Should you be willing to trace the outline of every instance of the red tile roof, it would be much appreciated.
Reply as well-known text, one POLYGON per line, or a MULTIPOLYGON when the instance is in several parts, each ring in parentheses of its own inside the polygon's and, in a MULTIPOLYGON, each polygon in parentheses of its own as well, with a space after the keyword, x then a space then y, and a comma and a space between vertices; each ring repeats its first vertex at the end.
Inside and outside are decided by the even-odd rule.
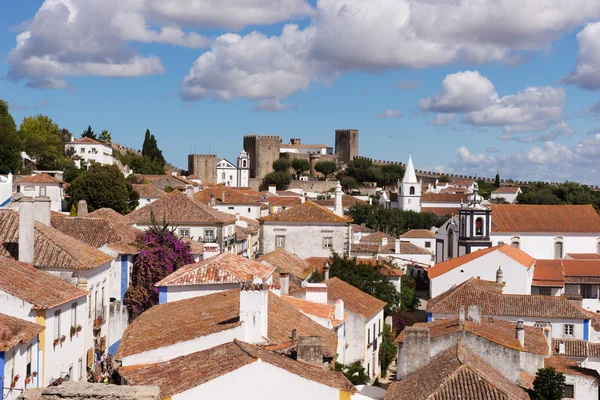
POLYGON ((442 275, 465 264, 495 251, 498 251, 509 257, 518 263, 529 269, 535 262, 535 259, 523 251, 507 244, 503 244, 485 249, 478 250, 474 252, 439 263, 430 268, 428 272, 429 279, 432 279, 442 275))
POLYGON ((160 198, 166 196, 166 192, 162 191, 149 183, 147 184, 132 184, 133 190, 137 192, 141 198, 160 198))
POLYGON ((534 317, 576 319, 586 320, 591 318, 582 309, 564 297, 532 295, 502 294, 501 286, 493 282, 472 278, 430 300, 427 305, 427 311, 431 313, 442 314, 458 315, 460 309, 473 305, 479 305, 482 315, 518 317, 534 317))
POLYGON ((577 361, 569 359, 564 357, 554 356, 555 357, 544 358, 544 368, 552 367, 558 372, 562 373, 566 375, 575 375, 580 376, 586 378, 592 379, 596 381, 600 379, 600 374, 596 370, 582 367, 580 367, 577 361))
POLYGON ((180 268, 156 284, 156 286, 176 286, 199 285, 215 284, 236 283, 245 282, 250 274, 264 280, 273 274, 275 267, 255 261, 230 253, 222 253, 218 255, 201 261, 197 263, 186 265, 180 268))
POLYGON ((448 216, 452 214, 458 214, 458 208, 452 207, 421 207, 421 212, 424 213, 431 213, 437 216, 448 216))
MULTIPOLYGON (((367 202, 352 196, 343 193, 342 198, 342 207, 345 209, 349 208, 356 204, 367 204, 367 202)), ((320 205, 324 207, 329 207, 333 208, 335 205, 335 197, 330 198, 332 199, 326 200, 314 200, 315 203, 320 205)))
POLYGON ((277 268, 277 272, 287 272, 302 280, 306 280, 314 270, 314 267, 308 262, 294 254, 288 252, 282 248, 280 248, 271 252, 256 259, 256 262, 267 263, 277 268))
POLYGON ((298 205, 302 203, 302 200, 298 197, 285 197, 271 196, 266 198, 266 202, 270 205, 268 206, 277 207, 290 207, 298 205))
POLYGON ((366 293, 336 277, 335 277, 323 282, 327 285, 327 294, 329 302, 334 302, 341 298, 344 302, 345 309, 351 312, 362 316, 367 319, 371 318, 381 311, 386 305, 386 303, 366 293))
POLYGON ((302 378, 337 389, 354 392, 355 388, 344 376, 341 372, 333 371, 299 362, 288 357, 271 352, 258 346, 235 340, 231 342, 223 344, 206 350, 175 358, 165 362, 136 366, 120 367, 119 372, 131 385, 159 385, 161 392, 161 398, 164 399, 191 389, 250 364, 260 360, 278 368, 283 369, 302 378), (185 379, 181 379, 181 371, 185 371, 185 379))
POLYGON ((228 187, 222 184, 218 184, 216 185, 206 186, 201 190, 194 194, 194 199, 203 204, 210 204, 212 194, 214 196, 216 203, 229 204, 260 205, 262 201, 262 196, 257 192, 251 195, 249 191, 241 191, 231 187, 228 187), (223 199, 223 191, 225 191, 225 199, 223 199))
POLYGON ((352 222, 352 218, 339 216, 328 209, 320 206, 311 201, 307 201, 299 205, 287 209, 272 215, 260 218, 259 221, 264 222, 310 222, 333 223, 348 223, 352 222))
POLYGON ((600 260, 600 255, 596 253, 569 253, 566 255, 572 259, 583 260, 600 260))
POLYGON ((0 313, 0 352, 4 352, 10 350, 19 344, 26 344, 40 333, 44 331, 45 327, 34 323, 0 313))
POLYGON ((374 232, 374 230, 365 226, 356 224, 352 224, 352 232, 361 233, 370 233, 374 232))
POLYGON ((592 343, 588 341, 579 339, 552 339, 552 350, 554 354, 562 356, 571 357, 580 357, 587 358, 588 356, 595 357, 600 357, 600 343, 592 343), (564 354, 560 354, 560 344, 564 344, 564 354))
POLYGON ((532 286, 553 287, 564 287, 564 275, 561 260, 556 260, 537 260, 535 264, 532 286))
POLYGON ((17 180, 18 183, 47 183, 60 184, 63 182, 45 173, 41 173, 37 174, 28 176, 20 176, 17 180))
MULTIPOLYGON (((416 245, 407 241, 400 241, 400 254, 411 255, 421 254, 422 255, 432 255, 432 252, 426 249, 416 245)), ((385 254, 395 254, 395 242, 393 242, 385 246, 380 250, 380 253, 385 254)))
POLYGON ((380 244, 382 243, 382 239, 385 238, 388 240, 388 243, 394 243, 396 238, 395 237, 385 233, 377 231, 369 235, 365 236, 360 239, 360 243, 375 243, 380 244))
POLYGON ((525 391, 508 379, 478 356, 459 343, 438 354, 427 365, 407 376, 401 381, 392 383, 385 395, 385 400, 402 400, 408 398, 412 400, 472 399, 485 400, 528 400, 529 398, 525 391))
POLYGON ((335 320, 335 304, 318 303, 299 298, 288 296, 282 296, 282 299, 289 303, 298 310, 307 315, 329 320, 335 326, 340 324, 347 318, 348 314, 346 312, 343 320, 335 320))
POLYGON ((399 237, 401 238, 436 238, 436 234, 433 232, 429 230, 425 229, 412 229, 399 237))
POLYGON ((504 186, 506 187, 501 187, 491 192, 491 193, 504 194, 516 194, 521 189, 518 187, 514 187, 504 186))
POLYGON ((74 300, 84 296, 88 293, 72 285, 41 270, 8 257, 0 256, 0 290, 10 294, 31 304, 33 309, 45 310, 74 300))
MULTIPOLYGON (((89 245, 74 239, 54 228, 35 221, 34 266, 41 268, 89 270, 111 262, 114 258, 89 245)), ((18 212, 10 210, 0 210, 0 255, 10 255, 18 260, 19 216, 18 212)))
POLYGON ((98 144, 103 145, 108 147, 112 147, 111 146, 88 137, 84 137, 73 141, 67 144, 98 144))
POLYGON ((492 232, 507 232, 514 233, 529 232, 544 233, 548 232, 557 233, 592 233, 600 235, 600 216, 592 205, 538 205, 505 204, 501 205, 491 205, 492 215, 492 232))
POLYGON ((374 255, 378 253, 380 249, 380 244, 376 243, 355 243, 357 244, 352 244, 351 251, 353 254, 356 253, 371 253, 374 255))
POLYGON ((453 203, 460 204, 461 202, 468 203, 468 197, 471 195, 468 193, 434 193, 428 192, 422 194, 421 199, 421 203, 453 203))
POLYGON ((129 220, 135 223, 142 224, 150 224, 152 221, 152 213, 157 221, 167 220, 167 222, 180 224, 184 223, 197 224, 226 224, 235 223, 236 219, 234 215, 229 214, 218 211, 207 205, 192 199, 180 191, 176 190, 164 197, 144 206, 128 215, 129 220))
POLYGON ((111 220, 115 220, 121 222, 127 222, 129 221, 127 216, 125 216, 110 208, 101 208, 88 214, 88 217, 93 218, 101 218, 111 220))
POLYGON ((558 259, 556 260, 537 260, 535 265, 533 286, 541 286, 562 287, 566 283, 595 284, 600 283, 600 260, 564 259, 558 259))

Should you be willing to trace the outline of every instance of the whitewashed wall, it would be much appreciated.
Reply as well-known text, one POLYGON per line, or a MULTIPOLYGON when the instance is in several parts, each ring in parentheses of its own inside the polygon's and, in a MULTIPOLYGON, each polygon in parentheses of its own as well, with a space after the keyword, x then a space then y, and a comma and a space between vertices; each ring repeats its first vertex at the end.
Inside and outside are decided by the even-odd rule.
POLYGON ((261 206, 261 202, 256 204, 239 204, 241 205, 233 204, 216 204, 216 210, 226 213, 254 219, 260 218, 261 206))
POLYGON ((22 343, 18 344, 13 348, 4 352, 4 370, 2 374, 4 378, 3 386, 7 388, 11 386, 11 378, 18 375, 19 377, 14 387, 16 390, 9 391, 8 389, 3 390, 3 400, 16 400, 23 393, 19 390, 25 390, 40 387, 40 380, 41 378, 39 374, 35 377, 30 377, 30 383, 26 383, 27 375, 27 349, 31 346, 30 355, 31 353, 31 372, 38 372, 39 368, 39 343, 37 336, 26 343, 22 343))
POLYGON ((520 244, 519 248, 533 257, 540 259, 554 259, 554 248, 555 238, 559 237, 563 237, 563 258, 569 253, 597 253, 597 243, 600 239, 600 232, 596 233, 578 234, 550 233, 497 233, 491 232, 492 245, 495 246, 500 242, 511 244, 511 239, 515 237, 519 237, 520 244))
POLYGON ((263 242, 263 254, 268 254, 276 249, 276 236, 280 235, 285 236, 285 244, 284 249, 289 252, 297 255, 302 258, 315 257, 329 257, 334 251, 340 254, 344 253, 345 243, 350 240, 349 236, 349 228, 347 224, 328 224, 306 223, 276 223, 265 222, 262 226, 261 239, 263 242), (332 248, 323 248, 323 237, 333 237, 333 244, 332 248))

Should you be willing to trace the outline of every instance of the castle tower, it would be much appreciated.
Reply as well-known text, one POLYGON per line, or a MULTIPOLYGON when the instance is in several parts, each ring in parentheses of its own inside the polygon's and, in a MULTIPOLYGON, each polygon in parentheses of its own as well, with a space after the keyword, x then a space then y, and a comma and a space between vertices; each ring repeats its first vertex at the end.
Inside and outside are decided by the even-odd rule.
POLYGON ((250 161, 250 178, 257 178, 261 179, 269 173, 273 171, 272 167, 272 163, 279 158, 281 139, 279 136, 263 135, 248 135, 244 137, 244 149, 248 154, 250 161))
POLYGON ((237 159, 237 182, 239 187, 249 187, 250 169, 250 158, 245 150, 242 150, 239 155, 237 159))
POLYGON ((399 196, 398 194, 401 209, 409 211, 421 212, 421 199, 422 185, 417 180, 416 174, 411 155, 410 154, 406 166, 404 176, 402 182, 399 186, 399 196))
POLYGON ((356 157, 358 156, 358 130, 354 129, 339 129, 335 131, 335 153, 338 161, 347 164, 356 157))
POLYGON ((478 186, 475 182, 473 192, 468 198, 468 205, 461 204, 459 211, 459 227, 458 250, 458 256, 471 253, 479 249, 488 248, 492 246, 490 239, 491 221, 491 209, 482 204, 483 200, 482 196, 478 194, 478 186))
POLYGON ((200 179, 201 179, 202 184, 217 183, 217 159, 215 154, 188 154, 188 175, 194 175, 200 179))

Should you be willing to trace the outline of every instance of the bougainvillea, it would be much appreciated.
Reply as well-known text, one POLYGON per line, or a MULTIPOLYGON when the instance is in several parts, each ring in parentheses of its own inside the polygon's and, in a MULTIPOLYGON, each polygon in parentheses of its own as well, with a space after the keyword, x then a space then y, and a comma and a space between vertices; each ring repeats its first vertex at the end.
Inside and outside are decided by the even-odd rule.
POLYGON ((134 262, 131 273, 131 283, 125 295, 125 302, 128 308, 130 321, 134 319, 143 312, 159 302, 159 291, 155 284, 182 266, 193 263, 194 259, 191 254, 189 245, 178 239, 165 223, 162 227, 154 226, 138 237, 136 244, 141 251, 134 262))

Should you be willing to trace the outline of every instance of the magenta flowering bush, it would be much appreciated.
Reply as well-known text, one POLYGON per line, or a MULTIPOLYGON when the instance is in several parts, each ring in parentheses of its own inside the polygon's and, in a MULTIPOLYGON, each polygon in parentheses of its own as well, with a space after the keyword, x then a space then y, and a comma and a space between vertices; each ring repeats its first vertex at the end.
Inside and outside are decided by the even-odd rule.
POLYGON ((138 237, 136 244, 141 251, 134 262, 131 273, 131 282, 124 299, 129 312, 129 317, 131 321, 143 312, 159 302, 159 291, 155 284, 181 267, 194 262, 189 245, 179 240, 166 224, 162 227, 154 226, 138 237))

